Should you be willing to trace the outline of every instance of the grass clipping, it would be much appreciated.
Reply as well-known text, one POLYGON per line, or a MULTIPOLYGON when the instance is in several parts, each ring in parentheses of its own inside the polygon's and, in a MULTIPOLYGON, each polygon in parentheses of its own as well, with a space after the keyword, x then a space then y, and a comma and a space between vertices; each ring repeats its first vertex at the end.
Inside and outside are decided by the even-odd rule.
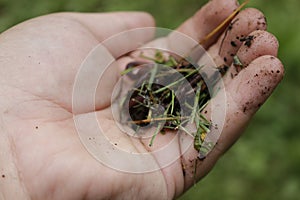
MULTIPOLYGON (((203 66, 192 64, 184 59, 177 61, 174 57, 170 56, 166 59, 161 51, 157 51, 154 58, 146 58, 153 61, 152 63, 133 62, 128 64, 125 71, 121 74, 128 77, 134 81, 133 87, 122 102, 121 108, 127 108, 122 111, 126 123, 138 134, 140 127, 155 127, 155 131, 149 143, 150 148, 153 144, 158 133, 164 134, 165 131, 176 131, 178 130, 186 132, 194 137, 194 148, 199 152, 203 150, 202 145, 207 135, 210 131, 211 123, 201 114, 208 103, 211 97, 207 86, 203 76, 200 71, 203 66), (192 133, 184 127, 189 123, 195 124, 197 130, 192 133)), ((205 155, 206 151, 201 153, 205 155)), ((217 80, 210 80, 215 82, 217 80)))
MULTIPOLYGON (((155 131, 149 143, 150 148, 155 143, 155 137, 159 134, 163 134, 167 131, 176 131, 178 130, 186 132, 194 137, 194 147, 199 153, 198 159, 204 159, 207 153, 213 146, 213 144, 206 144, 206 148, 203 144, 211 128, 211 123, 202 113, 211 98, 207 85, 206 86, 207 79, 212 79, 217 76, 203 77, 200 71, 203 66, 192 64, 184 58, 180 59, 176 59, 171 56, 165 57, 162 51, 157 51, 153 58, 143 57, 153 63, 141 62, 132 62, 128 64, 126 68, 122 73, 123 76, 127 76, 134 81, 134 86, 121 103, 119 107, 129 109, 121 111, 122 118, 125 118, 125 122, 137 133, 141 127, 155 127, 155 131), (184 127, 188 123, 196 124, 196 132, 191 132, 184 127)), ((198 43, 202 44, 224 29, 237 14, 250 0, 246 0, 229 16, 216 28, 198 43)), ((219 80, 209 80, 209 83, 213 85, 219 80)), ((220 68, 218 72, 224 75, 224 68, 220 68)))

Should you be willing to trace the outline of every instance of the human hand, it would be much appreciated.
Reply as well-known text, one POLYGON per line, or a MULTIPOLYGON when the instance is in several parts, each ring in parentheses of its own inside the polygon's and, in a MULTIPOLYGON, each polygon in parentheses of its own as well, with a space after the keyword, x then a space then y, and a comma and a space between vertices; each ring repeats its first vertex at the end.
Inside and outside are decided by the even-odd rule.
MULTIPOLYGON (((116 171, 96 161, 86 150, 79 139, 73 118, 72 101, 73 84, 81 64, 89 52, 102 41, 113 35, 133 28, 154 26, 153 18, 143 13, 78 14, 72 13, 63 13, 45 16, 27 21, 0 35, 0 60, 1 66, 0 107, 3 114, 1 122, 1 138, 9 138, 0 144, 4 149, 0 157, 1 173, 6 177, 0 178, 2 193, 13 198, 17 191, 7 191, 10 180, 19 177, 7 172, 14 168, 19 176, 20 188, 24 187, 24 195, 33 199, 144 199, 149 198, 170 199, 179 196, 194 183, 193 167, 189 160, 197 158, 197 153, 192 147, 180 158, 170 165, 160 170, 143 174, 133 174, 116 171), (14 161, 15 166, 3 162, 14 161), (185 177, 182 171, 185 165, 185 177)), ((236 140, 260 105, 266 100, 283 76, 283 67, 276 57, 278 45, 277 40, 270 34, 264 31, 266 27, 263 15, 255 9, 247 9, 239 13, 233 21, 232 29, 218 38, 211 38, 204 46, 218 65, 232 65, 232 55, 237 54, 246 67, 238 73, 232 67, 224 78, 228 103, 224 128, 217 144, 204 161, 198 161, 196 176, 198 180, 208 173, 218 159, 236 140), (250 46, 244 45, 236 36, 256 35, 250 46)), ((109 80, 104 79, 105 88, 101 87, 101 94, 96 92, 96 112, 85 106, 85 96, 80 105, 80 115, 84 116, 95 112, 107 132, 119 141, 123 147, 135 152, 146 152, 154 150, 131 140, 115 126, 110 113, 110 101, 112 88, 119 78, 120 71, 126 64, 134 59, 130 56, 119 57, 117 61, 120 68, 111 68, 109 80)), ((236 1, 213 0, 177 29, 197 40, 201 40, 237 8, 236 1)), ((157 147, 162 146, 175 136, 170 133, 156 138, 157 147)), ((117 55, 120 49, 132 49, 134 44, 125 42, 119 46, 110 49, 113 54, 117 55)), ((155 41, 160 45, 169 45, 171 38, 155 41)), ((151 39, 151 35, 143 35, 138 41, 145 42, 151 39)), ((180 150, 178 145, 173 151, 180 150)))

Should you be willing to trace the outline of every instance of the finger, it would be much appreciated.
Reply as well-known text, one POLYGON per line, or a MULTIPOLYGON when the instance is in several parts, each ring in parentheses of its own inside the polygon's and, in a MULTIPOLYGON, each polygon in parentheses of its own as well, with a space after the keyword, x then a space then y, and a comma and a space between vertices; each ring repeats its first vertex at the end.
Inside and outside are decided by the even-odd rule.
MULTIPOLYGON (((268 56, 261 56, 250 63, 248 67, 240 72, 227 88, 226 94, 227 98, 226 114, 225 123, 220 137, 216 145, 203 161, 198 160, 197 173, 197 178, 201 178, 207 174, 212 168, 218 159, 239 137, 253 115, 266 100, 282 79, 283 77, 284 71, 282 63, 275 57, 266 55, 268 56)), ((185 188, 190 187, 194 181, 195 163, 189 160, 194 160, 198 153, 197 153, 192 146, 184 155, 184 164, 186 169, 185 184, 185 188)), ((208 134, 213 134, 215 130, 212 126, 212 131, 208 134)), ((216 99, 220 98, 220 95, 216 95, 216 99)))
POLYGON ((241 63, 239 64, 232 63, 234 64, 232 64, 224 78, 224 82, 227 86, 229 83, 242 69, 247 67, 252 61, 261 56, 266 55, 271 55, 276 57, 277 56, 279 44, 275 36, 268 32, 258 30, 260 31, 255 31, 246 37, 252 40, 245 41, 236 54, 236 58, 241 63))
POLYGON ((225 64, 229 65, 232 63, 233 59, 233 54, 234 56, 248 35, 252 32, 256 30, 266 30, 267 27, 265 18, 263 14, 258 10, 253 8, 249 8, 244 10, 234 18, 228 27, 227 32, 226 30, 220 38, 217 45, 219 50, 219 54, 221 58, 225 61, 225 64))
POLYGON ((251 118, 254 114, 263 104, 271 94, 276 87, 282 79, 284 74, 284 70, 283 66, 281 62, 278 58, 269 55, 265 55, 258 58, 251 62, 247 68, 240 72, 238 76, 231 82, 227 89, 228 104, 226 117, 227 119, 225 123, 223 131, 218 144, 219 148, 218 149, 222 152, 226 151, 236 140, 241 134, 241 129, 245 127, 251 118), (235 122, 234 125, 231 123, 235 122))
POLYGON ((279 44, 275 36, 269 32, 263 31, 258 30, 253 32, 249 35, 248 36, 249 40, 243 42, 243 44, 240 48, 236 55, 237 55, 243 66, 243 67, 247 67, 252 61, 261 56, 266 55, 271 55, 276 57, 277 56, 279 44))
MULTIPOLYGON (((229 25, 226 31, 221 35, 216 44, 215 44, 209 48, 208 53, 212 58, 216 65, 217 66, 223 66, 221 65, 231 66, 234 57, 244 41, 250 33, 256 30, 266 30, 266 23, 264 15, 260 11, 253 8, 249 8, 240 12, 232 21, 229 25)), ((201 58, 200 62, 205 62, 206 57, 201 58)), ((228 74, 232 73, 233 69, 229 69, 228 74)))

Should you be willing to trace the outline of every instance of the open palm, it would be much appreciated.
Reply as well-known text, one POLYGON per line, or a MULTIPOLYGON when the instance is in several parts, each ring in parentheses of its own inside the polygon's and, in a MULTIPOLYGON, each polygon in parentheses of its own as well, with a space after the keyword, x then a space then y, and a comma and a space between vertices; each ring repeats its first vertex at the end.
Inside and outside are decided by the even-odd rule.
MULTIPOLYGON (((120 71, 126 64, 134 59, 134 55, 119 57, 120 49, 132 49, 136 43, 125 42, 110 48, 113 55, 118 58, 117 63, 119 67, 109 69, 109 78, 104 79, 96 96, 96 112, 86 105, 85 96, 78 102, 78 112, 74 113, 72 109, 72 93, 76 75, 83 61, 90 51, 102 41, 115 34, 135 28, 154 26, 152 17, 144 13, 123 13, 89 14, 61 13, 36 18, 20 24, 0 35, 0 61, 1 65, 0 106, 3 116, 0 122, 3 129, 2 134, 8 136, 11 152, 7 155, 13 155, 19 178, 28 196, 33 199, 112 199, 116 198, 127 199, 171 199, 180 195, 194 183, 193 168, 189 160, 196 158, 197 152, 191 147, 183 156, 167 167, 153 172, 141 174, 124 173, 110 168, 98 162, 88 152, 79 139, 73 118, 74 114, 82 116, 96 115, 103 125, 103 129, 109 137, 115 138, 125 148, 133 152, 142 152, 153 151, 146 145, 135 142, 118 130, 111 115, 110 104, 112 89, 119 77, 120 71), (183 175, 182 166, 186 167, 183 175)), ((232 67, 224 78, 228 102, 224 129, 217 145, 204 161, 198 162, 197 179, 203 177, 213 166, 217 160, 236 140, 254 113, 272 92, 283 76, 283 69, 280 61, 276 58, 278 45, 277 41, 266 29, 265 19, 261 13, 254 9, 245 9, 234 19, 230 30, 210 39, 205 45, 217 65, 225 64, 230 66, 233 60, 233 55, 237 54, 246 67, 240 71, 232 67), (245 37, 251 34, 254 39, 250 46, 236 37, 245 37)), ((234 0, 213 0, 192 17, 177 29, 198 41, 203 38, 227 17, 238 6, 234 0)), ((156 138, 157 149, 175 137, 172 133, 156 138)), ((153 42, 166 47, 173 42, 170 37, 153 42)), ((151 35, 145 35, 137 39, 141 44, 151 40, 151 35)), ((174 151, 179 151, 180 143, 178 138, 178 146, 174 147, 174 151)), ((152 162, 157 162, 154 156, 152 162)))

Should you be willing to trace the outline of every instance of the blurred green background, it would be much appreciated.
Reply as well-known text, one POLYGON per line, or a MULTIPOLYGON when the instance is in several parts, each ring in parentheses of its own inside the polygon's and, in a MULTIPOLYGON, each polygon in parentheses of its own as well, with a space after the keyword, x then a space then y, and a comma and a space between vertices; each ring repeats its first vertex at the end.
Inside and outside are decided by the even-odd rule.
MULTIPOLYGON (((182 196, 180 200, 196 199, 221 200, 250 200, 254 199, 261 200, 277 199, 292 200, 300 199, 300 139, 297 126, 299 122, 300 106, 300 54, 300 17, 298 13, 300 8, 300 0, 252 0, 249 5, 257 8, 263 11, 267 17, 269 26, 268 30, 278 37, 280 44, 279 56, 285 65, 286 73, 283 81, 272 96, 258 113, 240 140, 223 156, 210 174, 188 192, 182 196)), ((53 12, 64 11, 97 12, 127 10, 138 10, 150 12, 156 18, 158 26, 173 29, 191 15, 207 1, 205 0, 186 0, 182 1, 164 0, 159 1, 147 0, 140 1, 134 0, 51 0, 0 0, 0 32, 20 22, 33 17, 53 12)))

